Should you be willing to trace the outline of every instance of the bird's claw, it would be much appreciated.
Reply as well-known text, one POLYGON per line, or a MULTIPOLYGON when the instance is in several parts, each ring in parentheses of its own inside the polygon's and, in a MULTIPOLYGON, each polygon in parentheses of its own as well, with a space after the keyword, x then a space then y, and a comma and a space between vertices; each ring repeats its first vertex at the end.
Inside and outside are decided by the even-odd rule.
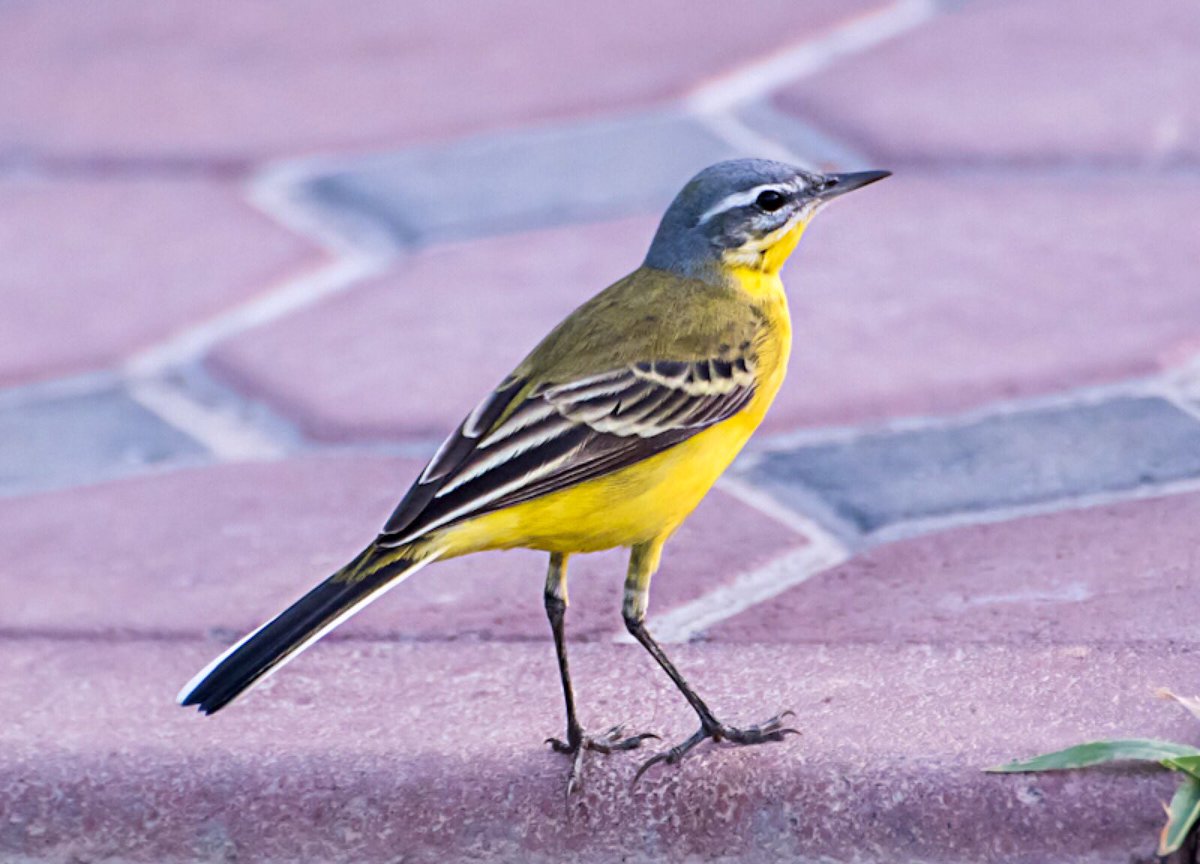
POLYGON ((572 767, 567 786, 566 795, 568 799, 582 787, 584 753, 590 750, 606 755, 616 752, 637 749, 645 740, 652 739, 658 740, 660 736, 647 732, 626 736, 624 725, 616 725, 597 736, 583 734, 569 735, 567 741, 553 737, 547 738, 545 743, 549 744, 554 751, 572 756, 572 767))
POLYGON ((800 734, 797 729, 783 726, 784 718, 796 716, 792 710, 786 710, 758 725, 742 729, 722 726, 718 727, 719 737, 713 735, 715 741, 726 740, 736 744, 750 745, 775 741, 781 741, 788 734, 800 734))
POLYGON ((759 724, 742 729, 718 723, 710 725, 706 724, 688 739, 664 752, 655 755, 642 764, 634 776, 633 784, 637 783, 645 772, 654 765, 661 763, 673 765, 678 764, 693 748, 709 738, 715 742, 726 741, 736 745, 752 745, 781 741, 789 734, 800 734, 797 729, 783 725, 784 718, 795 716, 793 711, 787 710, 759 724))
POLYGON ((552 737, 545 740, 557 753, 574 754, 583 750, 592 750, 604 754, 620 751, 636 749, 646 739, 660 739, 658 735, 649 732, 624 737, 625 726, 617 724, 598 736, 580 735, 575 744, 552 737))

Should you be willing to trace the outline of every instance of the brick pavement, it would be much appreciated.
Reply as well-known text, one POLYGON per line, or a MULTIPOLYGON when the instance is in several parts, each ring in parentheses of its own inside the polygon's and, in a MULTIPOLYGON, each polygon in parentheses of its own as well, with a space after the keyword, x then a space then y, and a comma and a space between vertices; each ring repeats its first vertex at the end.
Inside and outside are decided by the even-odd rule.
MULTIPOLYGON (((1182 0, 1128 14, 1076 1, 767 3, 729 27, 726 5, 595 7, 579 18, 533 0, 508 13, 467 14, 455 4, 300 6, 284 20, 266 4, 238 3, 199 13, 120 2, 90 9, 19 2, 0 5, 0 78, 23 86, 0 86, 0 543, 0 670, 0 858, 45 861, 723 860, 1149 861, 1169 782, 1146 771, 997 778, 983 766, 1098 736, 1197 737, 1187 716, 1151 698, 1155 686, 1197 692, 1189 598, 1200 576, 1193 531, 1200 492, 1200 213, 1195 206, 1200 14, 1182 0), (446 430, 565 312, 639 262, 662 206, 696 167, 742 153, 842 168, 887 167, 897 176, 819 219, 786 272, 798 335, 791 375, 762 434, 670 546, 651 599, 651 622, 720 713, 737 724, 790 706, 803 733, 776 747, 706 753, 629 789, 635 759, 592 760, 584 793, 564 807, 565 764, 540 744, 562 724, 552 654, 539 600, 544 561, 527 551, 480 556, 431 567, 222 715, 206 720, 175 708, 170 697, 197 666, 340 562, 368 538, 446 430)), ((584 719, 686 736, 695 720, 641 652, 619 634, 620 555, 606 552, 574 565, 569 624, 584 719)))

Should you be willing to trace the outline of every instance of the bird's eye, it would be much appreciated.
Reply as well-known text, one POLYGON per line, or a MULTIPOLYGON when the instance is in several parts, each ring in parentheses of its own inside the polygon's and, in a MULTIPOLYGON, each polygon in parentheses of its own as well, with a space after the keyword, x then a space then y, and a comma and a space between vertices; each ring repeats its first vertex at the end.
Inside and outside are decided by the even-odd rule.
POLYGON ((781 208, 786 202, 785 196, 779 192, 774 190, 766 190, 759 194, 756 200, 756 205, 763 210, 769 212, 774 212, 781 208))

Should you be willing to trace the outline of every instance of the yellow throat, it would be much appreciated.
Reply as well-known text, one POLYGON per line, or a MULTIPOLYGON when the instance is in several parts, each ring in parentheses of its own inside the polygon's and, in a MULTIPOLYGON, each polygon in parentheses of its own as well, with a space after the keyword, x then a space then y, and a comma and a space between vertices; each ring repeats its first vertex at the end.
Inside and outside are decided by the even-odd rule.
POLYGON ((724 265, 743 283, 760 281, 763 275, 776 277, 796 247, 810 220, 806 218, 800 218, 761 238, 748 242, 740 247, 726 251, 723 256, 724 265))

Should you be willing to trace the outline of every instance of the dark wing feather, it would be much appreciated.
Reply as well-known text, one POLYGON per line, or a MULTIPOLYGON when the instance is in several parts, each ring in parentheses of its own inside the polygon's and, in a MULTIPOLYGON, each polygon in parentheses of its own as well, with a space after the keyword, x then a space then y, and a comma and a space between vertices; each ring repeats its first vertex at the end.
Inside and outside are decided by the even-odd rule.
POLYGON ((442 444, 420 476, 397 506, 383 528, 383 534, 388 535, 403 531, 417 518, 437 492, 443 480, 469 457, 482 435, 491 428, 527 382, 519 378, 509 378, 485 398, 442 444))
POLYGON ((755 394, 753 358, 739 357, 734 360, 666 361, 640 363, 567 382, 526 388, 527 381, 510 381, 488 397, 444 444, 389 520, 378 542, 391 546, 408 542, 431 530, 545 495, 622 469, 650 457, 740 412, 755 394), (514 398, 525 388, 524 396, 514 403, 514 398))

